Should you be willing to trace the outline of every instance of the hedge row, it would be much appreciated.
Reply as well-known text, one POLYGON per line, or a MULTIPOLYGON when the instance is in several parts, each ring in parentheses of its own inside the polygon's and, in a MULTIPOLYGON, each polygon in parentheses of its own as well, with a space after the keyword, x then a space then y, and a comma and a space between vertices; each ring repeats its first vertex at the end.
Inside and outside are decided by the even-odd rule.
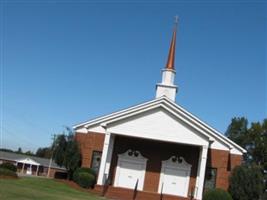
POLYGON ((0 177, 6 177, 17 178, 18 177, 16 173, 16 172, 10 170, 5 168, 0 168, 0 177))
POLYGON ((2 163, 1 165, 0 163, 0 168, 8 169, 9 170, 15 172, 17 171, 17 167, 14 165, 10 163, 2 163))
POLYGON ((227 192, 221 189, 211 189, 206 192, 205 193, 203 197, 203 200, 232 200, 232 199, 231 195, 227 192))

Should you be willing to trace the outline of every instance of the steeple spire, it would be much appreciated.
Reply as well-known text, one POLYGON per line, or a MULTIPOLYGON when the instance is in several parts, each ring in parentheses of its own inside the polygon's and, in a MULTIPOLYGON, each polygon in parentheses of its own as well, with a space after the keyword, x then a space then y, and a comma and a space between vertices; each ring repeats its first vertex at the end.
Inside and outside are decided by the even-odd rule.
POLYGON ((177 90, 178 89, 176 85, 174 84, 175 74, 175 68, 174 64, 175 58, 175 52, 176 38, 176 34, 178 23, 178 18, 176 15, 175 19, 175 23, 174 27, 173 34, 169 51, 169 54, 166 66, 162 71, 162 82, 156 85, 156 98, 158 98, 164 96, 168 97, 171 100, 175 101, 177 90))
POLYGON ((166 65, 166 69, 175 70, 175 64, 174 66, 175 60, 175 55, 176 39, 176 35, 178 23, 178 16, 175 16, 175 20, 173 33, 171 42, 169 52, 168 59, 166 65))

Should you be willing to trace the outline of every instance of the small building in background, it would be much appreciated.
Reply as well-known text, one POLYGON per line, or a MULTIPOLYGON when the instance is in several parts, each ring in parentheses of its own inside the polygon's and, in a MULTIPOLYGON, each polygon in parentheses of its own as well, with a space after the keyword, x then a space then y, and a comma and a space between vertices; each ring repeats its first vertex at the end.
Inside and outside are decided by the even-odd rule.
POLYGON ((66 176, 67 172, 65 168, 59 166, 53 161, 51 162, 51 166, 50 163, 50 159, 33 156, 22 154, 11 152, 0 151, 0 164, 5 163, 11 163, 17 166, 17 173, 22 175, 37 176, 41 176, 53 178, 61 178, 66 176), (49 164, 50 168, 49 170, 49 164))

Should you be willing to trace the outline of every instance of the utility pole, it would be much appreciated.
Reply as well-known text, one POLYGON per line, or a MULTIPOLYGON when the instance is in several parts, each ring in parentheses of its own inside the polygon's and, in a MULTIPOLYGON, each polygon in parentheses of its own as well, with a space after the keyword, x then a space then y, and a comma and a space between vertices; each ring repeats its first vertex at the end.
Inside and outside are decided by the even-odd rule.
POLYGON ((51 155, 49 163, 49 166, 47 174, 47 179, 49 177, 50 173, 51 166, 53 157, 53 145, 55 141, 57 135, 56 134, 52 134, 52 138, 51 138, 53 142, 52 144, 51 155))

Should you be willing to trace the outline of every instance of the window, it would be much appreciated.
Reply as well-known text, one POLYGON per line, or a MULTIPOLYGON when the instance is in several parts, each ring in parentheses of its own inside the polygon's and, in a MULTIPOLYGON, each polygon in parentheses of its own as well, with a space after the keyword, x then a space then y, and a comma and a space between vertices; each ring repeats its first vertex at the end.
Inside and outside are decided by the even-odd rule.
POLYGON ((99 167, 100 169, 100 164, 101 160, 102 152, 98 151, 93 151, 92 158, 91 167, 98 175, 99 167))
POLYGON ((216 183, 217 169, 215 168, 207 167, 205 179, 204 190, 205 191, 210 189, 214 189, 216 187, 216 183))

